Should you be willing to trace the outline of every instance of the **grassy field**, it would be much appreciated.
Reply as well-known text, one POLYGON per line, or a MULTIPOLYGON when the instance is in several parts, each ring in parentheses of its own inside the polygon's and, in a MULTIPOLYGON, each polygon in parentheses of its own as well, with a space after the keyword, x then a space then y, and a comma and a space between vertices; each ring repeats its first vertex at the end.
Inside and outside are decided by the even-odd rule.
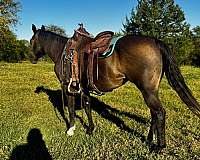
MULTIPOLYGON (((166 130, 167 148, 160 154, 150 153, 149 149, 145 142, 148 132, 150 124, 150 117, 149 110, 144 103, 140 92, 132 84, 128 83, 122 87, 97 99, 94 96, 92 105, 93 109, 92 113, 95 125, 95 129, 92 135, 88 136, 85 132, 84 125, 86 121, 85 115, 82 110, 77 110, 76 132, 74 136, 70 137, 65 133, 66 129, 65 123, 60 113, 61 101, 61 96, 60 85, 55 76, 53 69, 53 64, 41 62, 36 65, 31 64, 27 62, 15 64, 1 63, 0 64, 0 159, 9 159, 10 155, 15 156, 24 156, 26 160, 31 158, 39 159, 51 157, 56 160, 79 159, 148 159, 152 160, 155 159, 200 159, 200 121, 186 106, 168 84, 165 78, 162 81, 160 88, 160 98, 167 112, 166 119, 166 130), (45 86, 39 91, 35 93, 36 87, 45 86), (38 157, 35 157, 36 153, 38 157)), ((200 68, 195 68, 186 66, 181 68, 183 74, 188 85, 199 102, 200 102, 200 68)))

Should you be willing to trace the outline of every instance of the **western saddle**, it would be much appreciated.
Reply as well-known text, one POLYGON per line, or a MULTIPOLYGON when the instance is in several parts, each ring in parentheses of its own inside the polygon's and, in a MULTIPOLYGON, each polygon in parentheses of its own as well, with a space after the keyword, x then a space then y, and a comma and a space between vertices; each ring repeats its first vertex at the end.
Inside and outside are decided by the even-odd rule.
POLYGON ((81 53, 79 52, 83 52, 88 54, 88 61, 87 59, 88 64, 87 71, 88 83, 88 87, 89 91, 102 96, 102 92, 99 91, 95 85, 93 80, 94 78, 94 67, 96 67, 97 71, 96 73, 98 74, 98 56, 103 53, 107 51, 109 51, 109 45, 111 41, 114 34, 114 32, 110 31, 106 31, 99 33, 96 37, 92 37, 83 27, 83 24, 79 24, 80 27, 76 30, 75 31, 74 35, 68 40, 66 49, 66 53, 68 54, 73 51, 73 57, 71 63, 72 67, 71 68, 71 73, 72 85, 74 86, 78 83, 80 82, 79 76, 80 77, 79 59, 81 53), (85 42, 85 43, 81 41, 82 44, 77 45, 80 42, 81 36, 87 38, 87 42, 85 42), (95 60, 96 64, 93 64, 95 60))

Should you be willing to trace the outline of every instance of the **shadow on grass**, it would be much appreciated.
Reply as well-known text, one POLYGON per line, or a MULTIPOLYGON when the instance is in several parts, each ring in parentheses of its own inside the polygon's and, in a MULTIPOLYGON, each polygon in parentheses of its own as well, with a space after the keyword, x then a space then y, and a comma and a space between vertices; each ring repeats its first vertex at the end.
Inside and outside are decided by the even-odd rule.
MULTIPOLYGON (((44 86, 39 86, 37 87, 36 88, 34 92, 38 94, 42 92, 47 94, 50 102, 53 104, 55 113, 56 113, 56 115, 60 121, 61 121, 58 115, 57 114, 56 109, 59 112, 62 118, 65 121, 67 129, 69 125, 68 119, 66 118, 63 106, 62 99, 62 95, 61 90, 53 90, 42 87, 44 86)), ((64 99, 65 97, 64 102, 66 102, 65 107, 67 103, 65 96, 64 99)))
POLYGON ((48 151, 48 150, 43 139, 42 140, 42 135, 39 129, 35 128, 29 131, 27 138, 27 143, 25 144, 20 145, 14 148, 11 154, 10 159, 11 160, 52 160, 52 158, 48 151))
MULTIPOLYGON (((108 105, 94 97, 91 96, 91 106, 92 110, 96 112, 102 117, 108 120, 113 123, 122 130, 126 131, 133 134, 139 138, 140 138, 143 143, 145 140, 145 136, 142 134, 126 125, 122 119, 115 115, 115 114, 122 115, 126 116, 144 125, 147 125, 149 122, 150 121, 145 118, 141 117, 132 113, 127 112, 125 111, 121 111, 108 105)), ((50 101, 53 105, 55 109, 57 109, 60 114, 67 124, 68 124, 67 118, 65 116, 62 101, 62 95, 61 90, 53 90, 45 88, 42 86, 38 86, 35 91, 35 93, 39 93, 38 94, 42 92, 47 94, 50 101)), ((76 119, 77 117, 85 128, 87 127, 86 123, 84 123, 83 119, 77 115, 76 114, 76 119)), ((81 108, 80 105, 76 105, 76 110, 80 109, 81 108)), ((78 100, 80 98, 77 98, 77 101, 76 104, 79 104, 81 103, 78 100)), ((66 98, 65 101, 66 103, 66 98)))

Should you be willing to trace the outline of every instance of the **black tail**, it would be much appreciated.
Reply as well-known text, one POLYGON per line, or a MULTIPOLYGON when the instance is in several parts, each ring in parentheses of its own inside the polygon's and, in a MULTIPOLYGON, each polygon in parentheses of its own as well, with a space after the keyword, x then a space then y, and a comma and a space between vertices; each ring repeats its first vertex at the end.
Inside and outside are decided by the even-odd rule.
POLYGON ((174 56, 170 50, 164 43, 160 42, 159 44, 160 44, 161 51, 163 55, 164 71, 169 83, 173 89, 177 92, 179 96, 182 100, 189 108, 191 111, 199 117, 200 117, 200 106, 197 101, 193 96, 191 91, 190 90, 187 86, 182 75, 178 66, 177 65, 176 60, 174 56))

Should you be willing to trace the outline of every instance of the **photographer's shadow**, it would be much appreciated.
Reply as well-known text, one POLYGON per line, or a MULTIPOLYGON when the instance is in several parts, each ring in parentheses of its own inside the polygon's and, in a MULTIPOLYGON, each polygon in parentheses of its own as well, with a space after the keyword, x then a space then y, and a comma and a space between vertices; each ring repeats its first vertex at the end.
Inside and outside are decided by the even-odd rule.
POLYGON ((48 151, 48 150, 42 137, 42 135, 39 129, 35 128, 29 131, 27 138, 27 143, 25 144, 20 145, 14 148, 12 152, 9 160, 52 160, 52 158, 48 151))

